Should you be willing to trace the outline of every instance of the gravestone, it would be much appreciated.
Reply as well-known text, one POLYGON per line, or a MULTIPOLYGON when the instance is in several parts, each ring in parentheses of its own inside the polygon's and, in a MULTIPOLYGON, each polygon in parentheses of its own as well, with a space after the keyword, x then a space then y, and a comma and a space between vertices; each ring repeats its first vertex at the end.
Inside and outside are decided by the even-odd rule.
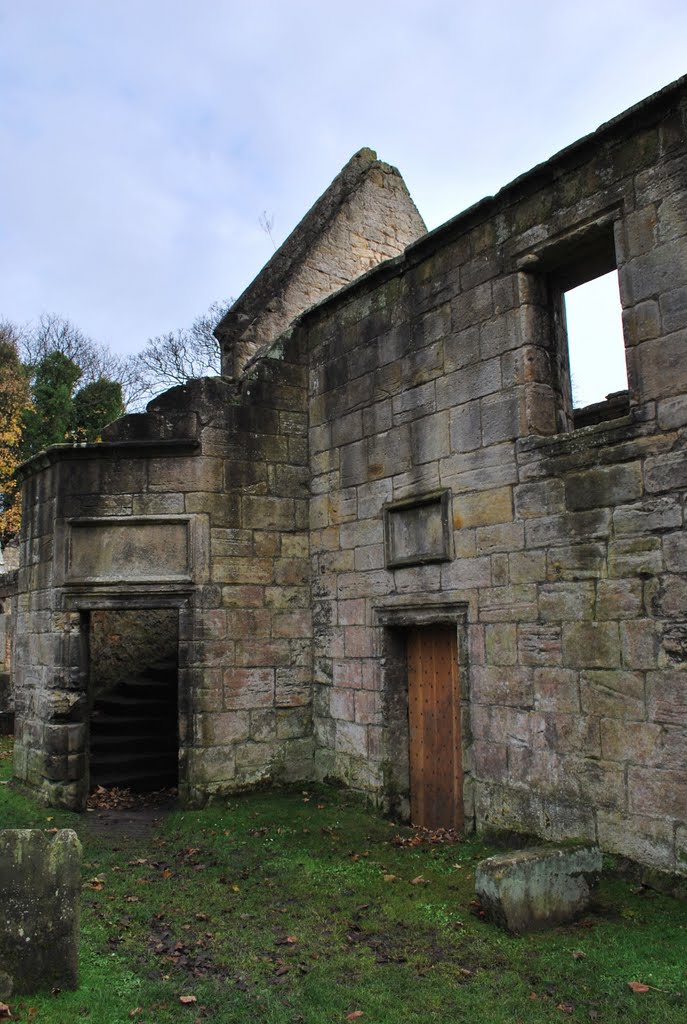
POLYGON ((0 999, 7 999, 11 993, 28 993, 51 988, 75 989, 78 982, 78 956, 81 844, 74 830, 62 829, 53 837, 40 830, 7 830, 0 830, 0 903, 4 917, 0 934, 0 999))

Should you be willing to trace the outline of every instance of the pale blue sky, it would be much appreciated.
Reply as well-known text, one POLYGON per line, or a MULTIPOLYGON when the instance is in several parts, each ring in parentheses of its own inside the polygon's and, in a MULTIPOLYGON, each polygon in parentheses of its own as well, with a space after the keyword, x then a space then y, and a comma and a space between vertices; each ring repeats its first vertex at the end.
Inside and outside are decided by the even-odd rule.
POLYGON ((22 322, 49 310, 67 316, 89 334, 123 353, 140 347, 148 336, 186 325, 213 300, 239 294, 271 254, 272 245, 258 223, 263 210, 274 216, 274 239, 281 242, 354 151, 366 144, 400 169, 428 226, 434 227, 687 70, 687 4, 682 0, 602 0, 465 3, 460 0, 349 0, 345 3, 318 0, 183 0, 0 0, 0 315, 22 322))

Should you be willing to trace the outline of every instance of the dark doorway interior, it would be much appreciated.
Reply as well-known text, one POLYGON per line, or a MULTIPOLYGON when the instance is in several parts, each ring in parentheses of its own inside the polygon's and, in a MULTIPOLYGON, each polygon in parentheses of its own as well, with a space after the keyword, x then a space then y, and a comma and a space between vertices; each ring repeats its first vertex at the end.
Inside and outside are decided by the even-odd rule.
POLYGON ((149 792, 178 785, 178 612, 174 609, 147 609, 134 611, 120 610, 91 611, 89 630, 89 665, 92 706, 90 725, 90 778, 91 790, 97 786, 129 788, 139 792, 149 792))

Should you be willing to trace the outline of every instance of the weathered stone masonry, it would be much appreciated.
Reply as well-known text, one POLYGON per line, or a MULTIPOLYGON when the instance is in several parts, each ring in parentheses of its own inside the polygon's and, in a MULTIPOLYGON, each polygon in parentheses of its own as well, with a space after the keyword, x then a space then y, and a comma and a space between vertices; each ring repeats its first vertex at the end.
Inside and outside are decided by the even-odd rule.
MULTIPOLYGON (((464 796, 468 820, 556 837, 596 838, 602 847, 665 869, 687 872, 687 585, 684 510, 687 487, 687 80, 682 79, 415 243, 299 317, 280 338, 223 332, 226 367, 249 364, 238 380, 196 381, 153 402, 147 414, 115 423, 105 446, 53 450, 29 467, 15 654, 19 732, 17 775, 55 801, 77 804, 87 786, 86 692, 79 671, 80 622, 90 607, 175 601, 181 612, 181 790, 190 801, 233 791, 261 778, 339 778, 390 808, 406 810, 409 786, 404 631, 430 622, 455 624, 461 666, 464 796), (572 413, 562 291, 615 267, 619 275, 630 392, 581 419, 572 413), (122 521, 135 525, 134 550, 103 571, 97 532, 122 521), (163 527, 167 538, 155 558, 170 572, 145 575, 146 553, 163 527), (434 507, 449 510, 450 534, 444 537, 434 507), (394 560, 394 528, 411 554, 394 560), (139 566, 139 578, 115 579, 125 565, 139 566)), ((272 282, 277 299, 288 287, 277 274, 272 282)), ((251 323, 262 322, 248 295, 251 323)))

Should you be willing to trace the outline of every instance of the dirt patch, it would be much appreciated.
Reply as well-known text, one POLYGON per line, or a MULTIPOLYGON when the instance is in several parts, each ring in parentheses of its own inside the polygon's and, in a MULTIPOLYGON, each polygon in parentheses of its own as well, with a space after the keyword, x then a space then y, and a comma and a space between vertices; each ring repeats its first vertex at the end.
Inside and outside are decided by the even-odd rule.
POLYGON ((147 794, 139 794, 126 789, 97 787, 88 799, 85 820, 87 830, 94 835, 106 835, 127 839, 147 838, 159 829, 164 819, 177 807, 177 795, 175 790, 167 789, 147 794))

